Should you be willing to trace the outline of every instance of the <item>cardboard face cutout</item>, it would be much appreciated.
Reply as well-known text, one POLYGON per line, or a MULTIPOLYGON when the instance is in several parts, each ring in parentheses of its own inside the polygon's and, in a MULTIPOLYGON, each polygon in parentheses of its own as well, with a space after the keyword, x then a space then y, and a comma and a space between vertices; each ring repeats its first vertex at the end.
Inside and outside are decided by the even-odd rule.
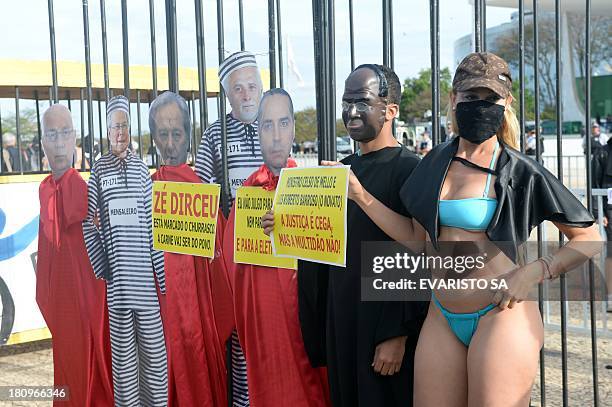
MULTIPOLYGON (((174 166, 178 166, 186 163, 190 144, 189 134, 190 132, 190 118, 188 114, 188 109, 184 101, 177 99, 172 99, 156 108, 152 107, 152 111, 150 117, 151 130, 153 134, 154 141, 164 165, 174 166), (185 104, 183 111, 179 107, 178 103, 185 104)), ((155 104, 161 96, 153 102, 155 104)))
POLYGON ((262 84, 257 67, 248 67, 237 69, 230 74, 227 80, 227 87, 226 92, 232 108, 232 114, 240 121, 246 123, 251 123, 256 119, 260 101, 262 94, 262 84))
POLYGON ((116 110, 111 113, 107 124, 108 128, 108 135, 112 154, 118 156, 122 156, 127 150, 130 144, 129 122, 128 117, 124 111, 116 110))
POLYGON ((360 68, 350 74, 345 83, 345 88, 342 100, 342 118, 350 137, 357 142, 368 142, 376 138, 380 132, 385 122, 386 103, 384 99, 379 96, 379 80, 375 72, 367 68, 360 68))
POLYGON ((263 97, 260 111, 258 117, 258 131, 260 139, 260 146, 264 162, 273 173, 278 174, 286 165, 291 152, 295 134, 295 126, 290 97, 284 92, 280 93, 278 89, 266 92, 263 97))
POLYGON ((76 133, 73 127, 70 111, 63 105, 56 104, 50 107, 45 113, 43 120, 44 132, 42 140, 42 146, 52 171, 54 177, 58 178, 65 173, 68 169, 72 167, 75 150, 76 133))

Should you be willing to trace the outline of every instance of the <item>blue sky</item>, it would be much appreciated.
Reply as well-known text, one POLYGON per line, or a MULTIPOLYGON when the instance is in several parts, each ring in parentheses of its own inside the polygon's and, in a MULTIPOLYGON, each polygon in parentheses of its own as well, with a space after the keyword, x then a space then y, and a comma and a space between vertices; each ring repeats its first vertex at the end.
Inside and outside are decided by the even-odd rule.
MULTIPOLYGON (((48 32, 47 0, 1 1, 0 14, 4 17, 0 30, 0 58, 12 58, 46 60, 50 59, 48 32)), ((429 0, 397 0, 393 2, 395 54, 395 69, 402 81, 430 65, 429 28, 429 0)), ((291 40, 295 56, 295 61, 304 80, 303 86, 299 86, 295 77, 287 72, 285 76, 285 88, 292 94, 297 111, 315 104, 311 1, 281 0, 283 35, 291 40)), ((381 0, 354 0, 354 11, 356 63, 382 63, 382 19, 381 0)), ((84 61, 83 39, 82 0, 54 0, 57 54, 59 60, 84 61)), ((456 39, 470 33, 472 28, 472 5, 466 0, 440 0, 440 52, 441 66, 453 68, 453 44, 456 39)), ((258 62, 263 69, 268 67, 268 41, 267 0, 244 0, 246 48, 258 55, 258 62)), ((129 57, 132 64, 150 64, 150 56, 148 0, 128 0, 129 37, 129 57)), ((177 8, 179 66, 197 67, 194 7, 194 0, 176 0, 177 8)), ((341 95, 344 79, 350 71, 348 0, 337 0, 336 5, 336 62, 337 98, 341 95)), ((106 0, 106 10, 109 56, 109 63, 122 63, 122 49, 120 0, 106 0)), ((216 0, 203 0, 207 67, 218 67, 217 49, 216 0)), ((238 0, 224 0, 225 47, 228 54, 239 49, 238 0)), ((93 62, 102 62, 102 54, 99 0, 89 0, 91 52, 93 62)), ((166 65, 165 21, 164 0, 155 0, 155 7, 158 65, 166 65)), ((487 7, 487 26, 491 27, 509 21, 513 8, 487 7)), ((15 109, 13 100, 3 100, 1 104, 3 114, 15 109)), ((209 102, 211 120, 216 117, 216 105, 211 98, 209 102)), ((33 105, 25 100, 22 105, 25 109, 33 105)), ((78 122, 79 112, 75 108, 75 118, 78 122)), ((285 45, 284 63, 287 58, 285 45)))

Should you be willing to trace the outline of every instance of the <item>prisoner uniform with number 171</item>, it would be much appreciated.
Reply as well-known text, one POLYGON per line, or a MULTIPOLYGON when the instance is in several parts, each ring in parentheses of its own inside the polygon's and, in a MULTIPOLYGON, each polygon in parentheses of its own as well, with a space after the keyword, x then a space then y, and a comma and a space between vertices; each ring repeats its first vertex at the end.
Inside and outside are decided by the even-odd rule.
POLYGON ((156 406, 166 406, 168 397, 167 358, 155 279, 156 276, 161 293, 165 293, 164 253, 153 249, 152 222, 152 182, 145 162, 129 151, 129 102, 124 96, 117 96, 108 101, 107 112, 110 145, 112 151, 101 157, 93 166, 88 185, 88 206, 87 217, 83 224, 83 232, 88 254, 96 277, 106 279, 111 344, 113 380, 115 405, 120 407, 137 405, 156 406))

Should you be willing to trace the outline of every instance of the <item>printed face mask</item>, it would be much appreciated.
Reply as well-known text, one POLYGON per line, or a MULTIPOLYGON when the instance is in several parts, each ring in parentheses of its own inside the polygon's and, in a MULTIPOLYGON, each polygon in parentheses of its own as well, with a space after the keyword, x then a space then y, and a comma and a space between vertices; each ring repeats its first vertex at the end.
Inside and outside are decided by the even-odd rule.
POLYGON ((190 141, 189 136, 186 132, 183 121, 183 116, 179 107, 176 103, 169 103, 160 107, 153 118, 155 124, 154 141, 160 155, 161 155, 164 165, 177 166, 184 164, 187 160, 190 141))
POLYGON ((351 139, 360 142, 368 142, 374 140, 382 130, 385 120, 386 105, 384 99, 378 96, 379 87, 377 75, 371 70, 366 68, 362 68, 353 72, 345 82, 345 89, 343 97, 342 115, 343 121, 351 139))
POLYGON ((45 130, 42 139, 42 146, 52 171, 54 174, 59 176, 72 166, 75 152, 75 144, 76 136, 68 109, 60 106, 53 106, 51 111, 46 113, 44 122, 45 130))
POLYGON ((505 107, 485 100, 477 100, 475 101, 463 102, 457 103, 455 113, 457 124, 459 131, 459 136, 475 144, 480 144, 490 138, 497 133, 501 126, 504 118, 505 107))

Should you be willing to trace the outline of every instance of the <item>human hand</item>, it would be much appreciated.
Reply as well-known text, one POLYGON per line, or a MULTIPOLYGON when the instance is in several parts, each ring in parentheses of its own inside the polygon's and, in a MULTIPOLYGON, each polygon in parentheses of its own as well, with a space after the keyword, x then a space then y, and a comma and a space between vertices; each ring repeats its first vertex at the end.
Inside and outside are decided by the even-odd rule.
POLYGON ((96 211, 93 218, 93 222, 97 229, 98 228, 99 230, 100 226, 99 213, 97 209, 96 211))
POLYGON ((406 336, 401 336, 399 337, 391 338, 377 345, 373 362, 371 366, 373 367, 375 372, 379 373, 384 376, 391 375, 398 373, 401 367, 405 351, 406 336))
POLYGON ((535 261, 523 267, 518 268, 511 271, 505 275, 503 277, 508 288, 498 289, 493 295, 492 303, 496 305, 502 310, 513 307, 516 303, 520 303, 528 297, 529 293, 542 279, 544 265, 539 261, 535 261))
MULTIPOLYGON (((366 191, 355 175, 351 169, 349 172, 349 179, 348 198, 358 203, 362 202, 364 199, 366 191)), ((321 161, 321 166, 339 166, 344 164, 336 161, 321 161)))
POLYGON ((268 236, 270 236, 270 233, 273 231, 274 227, 274 214, 272 210, 267 211, 262 217, 262 226, 264 230, 264 233, 268 236))

